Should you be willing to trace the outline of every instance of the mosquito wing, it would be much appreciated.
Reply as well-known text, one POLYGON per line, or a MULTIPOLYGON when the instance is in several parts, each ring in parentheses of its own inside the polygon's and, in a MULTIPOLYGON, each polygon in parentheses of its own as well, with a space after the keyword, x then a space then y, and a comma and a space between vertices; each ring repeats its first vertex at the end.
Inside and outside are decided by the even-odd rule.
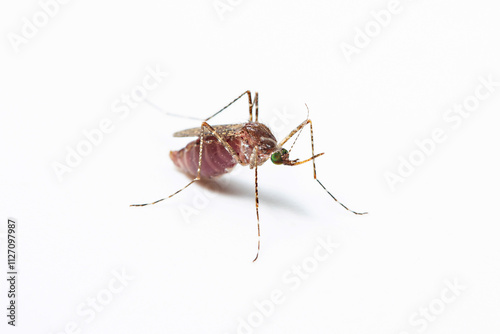
MULTIPOLYGON (((234 124, 218 125, 212 126, 219 135, 223 136, 234 136, 236 132, 237 132, 242 128, 244 124, 234 124)), ((174 137, 198 137, 201 132, 201 127, 196 127, 198 128, 193 128, 179 131, 173 134, 174 137)), ((204 136, 212 134, 211 133, 208 128, 204 128, 204 136)))

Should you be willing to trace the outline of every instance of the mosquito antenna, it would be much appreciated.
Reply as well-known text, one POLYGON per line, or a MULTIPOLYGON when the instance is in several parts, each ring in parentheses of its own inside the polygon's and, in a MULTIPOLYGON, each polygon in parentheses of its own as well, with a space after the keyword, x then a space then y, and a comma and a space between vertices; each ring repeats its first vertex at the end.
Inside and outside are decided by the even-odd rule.
MULTIPOLYGON (((301 128, 298 133, 297 136, 291 146, 289 150, 289 152, 291 152, 293 147, 295 144, 303 129, 304 128, 301 128)), ((308 104, 305 104, 307 109, 307 114, 306 121, 309 120, 309 109, 307 105, 308 104)))
POLYGON ((289 150, 289 154, 291 152, 295 144, 301 133, 303 129, 304 128, 301 128, 298 133, 291 146, 289 150))
POLYGON ((153 103, 147 99, 144 100, 144 101, 154 108, 166 115, 176 117, 190 119, 194 120, 203 121, 204 119, 178 114, 168 112, 162 109, 158 106, 153 103))

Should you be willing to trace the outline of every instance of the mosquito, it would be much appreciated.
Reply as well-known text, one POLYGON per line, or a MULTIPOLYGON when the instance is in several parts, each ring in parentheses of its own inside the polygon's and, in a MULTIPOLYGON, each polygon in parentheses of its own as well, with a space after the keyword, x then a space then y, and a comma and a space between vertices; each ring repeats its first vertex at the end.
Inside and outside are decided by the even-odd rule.
POLYGON ((169 196, 150 203, 134 204, 130 206, 141 206, 152 205, 172 197, 197 181, 210 179, 229 172, 238 164, 249 167, 255 170, 255 207, 256 211, 258 243, 256 256, 253 262, 257 260, 260 250, 260 229, 258 183, 258 167, 270 159, 275 165, 296 166, 312 161, 314 178, 325 191, 338 203, 347 210, 357 215, 362 215, 367 213, 353 211, 337 200, 327 188, 317 179, 315 159, 325 153, 314 154, 314 147, 312 122, 309 118, 309 110, 306 104, 308 112, 307 118, 287 135, 279 143, 268 127, 258 121, 258 92, 256 92, 253 101, 251 91, 246 91, 220 110, 203 121, 200 127, 183 130, 173 134, 174 137, 197 137, 199 138, 187 144, 187 146, 177 151, 170 151, 170 157, 177 167, 194 178, 185 186, 169 196), (249 121, 241 124, 211 125, 206 123, 211 119, 226 109, 245 95, 248 95, 249 111, 249 121), (310 128, 310 132, 312 156, 302 161, 290 159, 290 153, 301 131, 308 124, 310 128), (288 151, 282 146, 291 139, 297 132, 298 134, 288 151), (253 116, 255 106, 255 121, 253 116))

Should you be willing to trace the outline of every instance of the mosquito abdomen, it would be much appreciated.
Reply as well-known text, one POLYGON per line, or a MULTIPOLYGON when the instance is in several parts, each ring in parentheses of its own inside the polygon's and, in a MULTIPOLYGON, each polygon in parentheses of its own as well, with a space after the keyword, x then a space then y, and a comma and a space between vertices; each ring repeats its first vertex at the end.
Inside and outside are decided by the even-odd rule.
MULTIPOLYGON (((218 140, 212 136, 207 136, 204 141, 203 148, 201 174, 201 179, 207 179, 227 173, 237 164, 237 162, 218 140)), ((187 146, 177 151, 170 151, 170 157, 176 166, 186 173, 196 178, 199 162, 200 141, 199 139, 189 143, 187 146)), ((239 145, 234 140, 229 143, 233 148, 237 149, 239 145)))

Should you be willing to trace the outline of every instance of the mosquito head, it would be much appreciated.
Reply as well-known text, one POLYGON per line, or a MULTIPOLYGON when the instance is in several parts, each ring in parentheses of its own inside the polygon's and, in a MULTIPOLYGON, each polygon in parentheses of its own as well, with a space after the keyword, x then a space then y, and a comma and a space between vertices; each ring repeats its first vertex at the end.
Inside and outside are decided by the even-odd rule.
POLYGON ((289 157, 289 151, 283 148, 279 150, 274 152, 271 156, 271 160, 274 164, 281 165, 294 166, 302 164, 312 160, 324 154, 324 153, 317 154, 313 156, 308 159, 301 161, 299 161, 299 159, 290 160, 289 157))
POLYGON ((283 148, 275 152, 271 155, 271 161, 275 164, 279 165, 283 164, 287 159, 288 161, 288 150, 287 150, 283 148))

